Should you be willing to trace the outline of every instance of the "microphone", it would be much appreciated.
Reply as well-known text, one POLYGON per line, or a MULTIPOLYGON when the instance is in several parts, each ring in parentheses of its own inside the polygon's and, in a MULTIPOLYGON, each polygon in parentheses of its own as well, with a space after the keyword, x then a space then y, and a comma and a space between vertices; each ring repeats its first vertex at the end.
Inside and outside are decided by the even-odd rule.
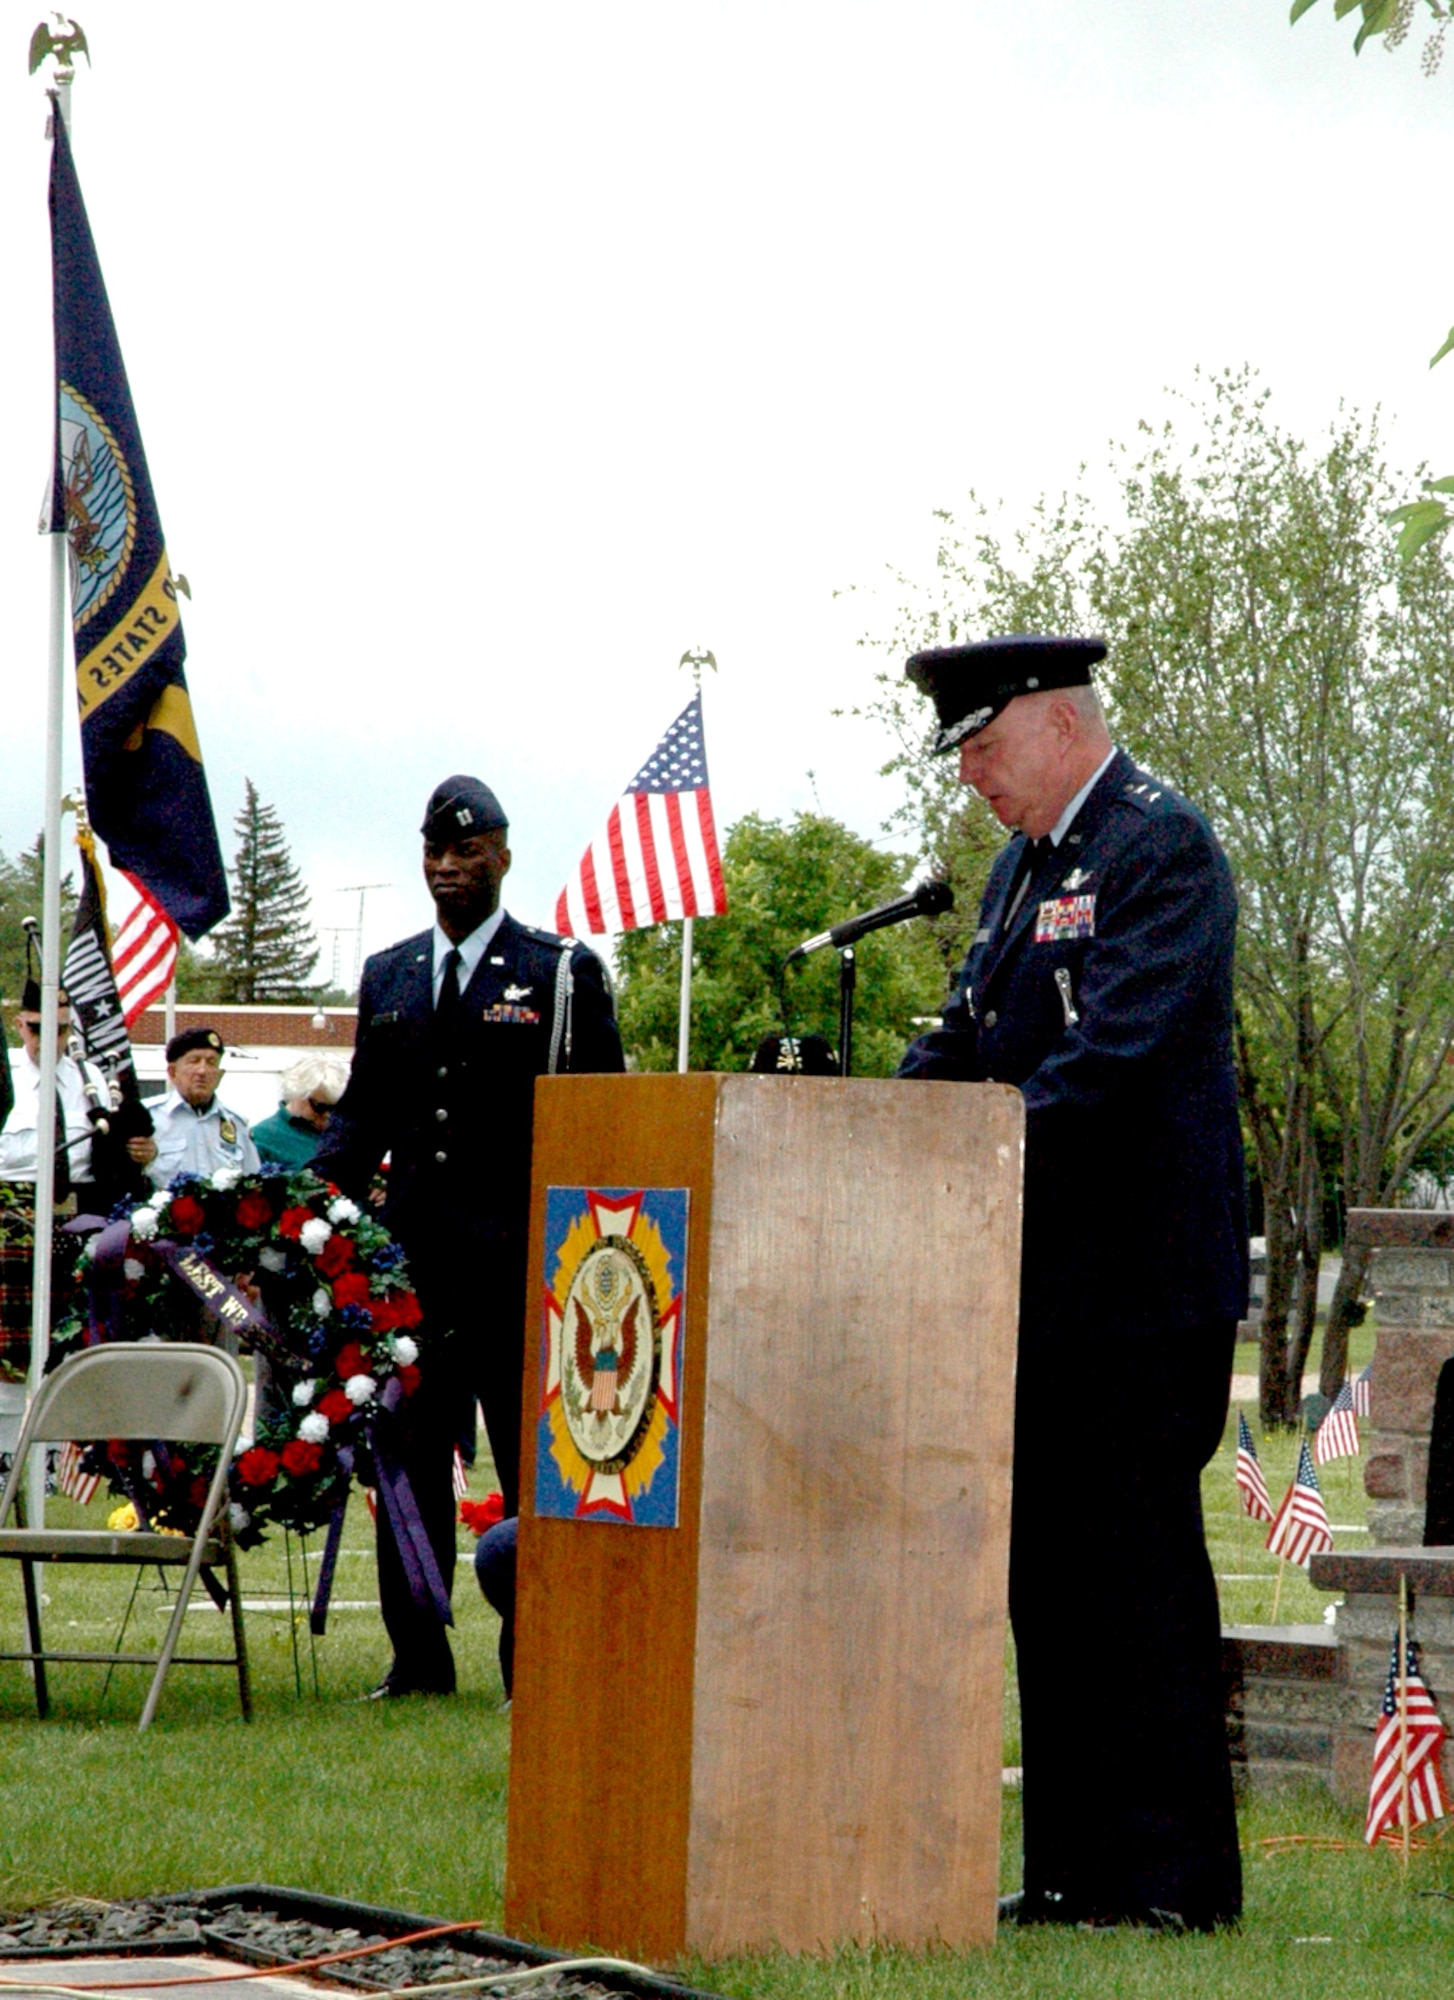
POLYGON ((859 916, 849 918, 794 947, 783 963, 790 964, 825 945, 840 949, 852 944, 870 932, 915 918, 934 916, 948 911, 954 904, 953 892, 948 883, 941 880, 930 880, 908 894, 859 916))

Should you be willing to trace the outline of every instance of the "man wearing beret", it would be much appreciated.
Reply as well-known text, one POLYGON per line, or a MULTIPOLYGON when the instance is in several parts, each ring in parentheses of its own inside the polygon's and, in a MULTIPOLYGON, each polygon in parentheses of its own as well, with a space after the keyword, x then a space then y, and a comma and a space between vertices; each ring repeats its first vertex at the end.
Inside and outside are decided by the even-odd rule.
MULTIPOLYGON (((577 942, 521 925, 499 906, 500 884, 510 865, 506 817, 494 793, 477 778, 455 775, 435 788, 423 821, 423 873, 437 913, 433 928, 368 958, 361 981, 357 1037, 350 1079, 320 1146, 314 1169, 360 1197, 386 1153, 390 1156, 383 1220, 404 1248, 426 1318, 421 1385, 408 1406, 401 1458, 444 1584, 451 1588, 455 1556, 453 1441, 474 1431, 476 1401, 482 1409, 507 1517, 517 1513, 534 1079, 559 1071, 620 1071, 624 1065, 609 986, 600 959, 577 942)), ((452 1692, 456 1673, 447 1635, 435 1612, 414 1600, 383 1505, 377 1514, 381 1609, 395 1655, 377 1696, 452 1692)))
POLYGON ((1225 1427, 1236 1323, 1246 1309, 1247 1246, 1243 1172, 1231 1040, 1235 895, 1227 861, 1202 814, 1114 748, 1090 675, 1107 650, 1098 640, 1019 635, 914 655, 907 673, 937 706, 939 752, 959 751, 960 773, 1014 835, 993 866, 969 953, 938 1030, 910 1046, 903 1076, 1005 1082, 1021 1088, 1028 1118, 1009 1592, 1021 1691, 1025 1861, 1019 1921, 1210 1928, 1240 1914, 1240 1870, 1223 1708, 1218 1601, 1204 1538, 1198 1480, 1225 1427))
POLYGON ((214 1028, 201 1027, 179 1032, 165 1045, 169 1090, 154 1118, 154 1138, 141 1143, 137 1154, 155 1186, 166 1186, 182 1172, 208 1176, 224 1167, 255 1173, 261 1164, 246 1121, 220 1101, 217 1095, 223 1049, 222 1038, 214 1028))

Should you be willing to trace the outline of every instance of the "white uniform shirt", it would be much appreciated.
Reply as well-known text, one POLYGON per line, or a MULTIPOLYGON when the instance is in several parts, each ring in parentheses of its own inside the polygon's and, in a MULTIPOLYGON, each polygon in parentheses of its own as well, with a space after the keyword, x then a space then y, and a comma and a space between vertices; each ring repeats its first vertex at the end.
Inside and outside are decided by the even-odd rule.
MULTIPOLYGON (((23 1050, 18 1061, 12 1065, 15 1104, 0 1136, 0 1179, 33 1183, 36 1177, 38 1110, 40 1069, 23 1050)), ((101 1072, 89 1063, 82 1065, 66 1054, 57 1063, 57 1093, 66 1134, 70 1179, 85 1182, 91 1178, 91 1105, 86 1095, 87 1080, 98 1090, 101 1104, 110 1106, 110 1093, 101 1072)))
POLYGON ((173 1087, 153 1115, 157 1157, 145 1170, 155 1186, 164 1187, 183 1171, 208 1178, 221 1167, 231 1167, 250 1173, 257 1171, 261 1163, 246 1121, 230 1110, 215 1095, 206 1110, 196 1110, 173 1087))

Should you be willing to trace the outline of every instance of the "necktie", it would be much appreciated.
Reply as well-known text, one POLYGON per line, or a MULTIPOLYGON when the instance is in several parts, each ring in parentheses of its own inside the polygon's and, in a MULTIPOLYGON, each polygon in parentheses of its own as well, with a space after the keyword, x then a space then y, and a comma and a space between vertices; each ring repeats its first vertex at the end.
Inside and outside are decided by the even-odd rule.
POLYGON ((448 1032, 462 1012, 462 996, 459 982, 460 954, 457 948, 451 948, 445 959, 440 989, 435 1008, 435 1024, 438 1031, 448 1032))
POLYGON ((1026 841, 1020 860, 1016 883, 1006 907, 1003 928, 1008 929, 1015 917, 1023 900, 1030 881, 1050 843, 1047 835, 1026 841))

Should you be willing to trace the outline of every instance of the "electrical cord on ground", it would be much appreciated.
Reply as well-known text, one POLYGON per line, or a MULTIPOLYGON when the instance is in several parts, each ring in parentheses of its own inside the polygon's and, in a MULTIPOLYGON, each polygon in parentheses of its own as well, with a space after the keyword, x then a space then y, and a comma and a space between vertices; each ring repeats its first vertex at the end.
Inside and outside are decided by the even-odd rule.
MULTIPOLYGON (((472 1919, 436 1926, 359 1947, 264 1967, 249 1967, 210 1974, 161 1979, 75 1983, 68 1986, 44 1986, 32 1980, 11 1980, 0 1970, 0 1985, 23 1985, 27 1990, 104 1995, 187 1985, 236 1982, 309 1971, 464 1932, 485 1930, 484 1920, 472 1919)), ((107 1955, 103 1939, 97 1943, 96 1957, 107 1955)), ((199 1948, 205 1950, 205 1939, 198 1939, 199 1948)))
MULTIPOLYGON (((485 1973, 453 1981, 380 1989, 368 2000, 426 2000, 426 1996, 517 1990, 549 1978, 584 1972, 614 1971, 658 1981, 662 1975, 654 1969, 627 1960, 603 1956, 560 1960, 512 1971, 485 1973)), ((27 1993, 94 2000, 117 2000, 140 1989, 181 1984, 200 1985, 241 1975, 192 1975, 182 1980, 131 1981, 120 1986, 95 1982, 73 1985, 9 1980, 0 1975, 0 1984, 22 1985, 27 1993)), ((251 1969, 247 1977, 281 1976, 296 1973, 301 1966, 336 1961, 341 1957, 355 1957, 397 1946, 399 1939, 380 1946, 364 1948, 364 1952, 331 1955, 329 1960, 251 1969)))

